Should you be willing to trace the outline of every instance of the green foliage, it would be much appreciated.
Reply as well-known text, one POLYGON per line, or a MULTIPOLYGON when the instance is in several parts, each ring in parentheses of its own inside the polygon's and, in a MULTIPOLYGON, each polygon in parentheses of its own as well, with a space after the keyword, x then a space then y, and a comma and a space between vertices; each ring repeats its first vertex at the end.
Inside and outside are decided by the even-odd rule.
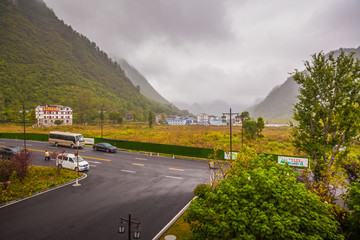
POLYGON ((210 185, 206 184, 200 184, 196 186, 194 190, 193 189, 194 196, 198 196, 200 198, 204 198, 206 194, 206 193, 211 192, 212 188, 210 185))
POLYGON ((343 239, 343 236, 337 233, 339 226, 330 212, 331 208, 326 204, 320 201, 316 194, 310 194, 302 183, 296 181, 296 173, 288 166, 274 163, 269 159, 251 152, 245 149, 232 167, 229 176, 222 181, 203 197, 195 199, 191 204, 185 217, 186 221, 190 224, 193 234, 191 239, 310 239, 343 239))
POLYGON ((347 199, 346 203, 350 211, 350 213, 349 214, 345 220, 343 228, 347 239, 355 240, 356 239, 360 239, 360 183, 358 182, 353 182, 348 190, 347 199))
POLYGON ((258 117, 257 123, 256 121, 248 120, 244 121, 243 124, 244 135, 245 135, 247 139, 255 139, 263 136, 261 133, 265 126, 265 125, 264 121, 262 117, 258 117))
POLYGON ((244 122, 243 126, 244 130, 244 133, 247 139, 255 139, 257 135, 258 130, 257 125, 258 124, 254 121, 249 120, 245 122, 244 122))
POLYGON ((57 175, 57 167, 50 167, 30 166, 28 174, 22 182, 14 173, 10 178, 11 184, 6 188, 2 185, 0 185, 0 204, 24 197, 30 196, 35 193, 70 181, 76 179, 78 176, 76 172, 68 169, 63 169, 61 176, 57 175))
POLYGON ((103 101, 108 107, 125 115, 134 109, 138 117, 143 116, 140 120, 147 121, 142 112, 152 111, 158 113, 164 112, 171 114, 180 112, 175 107, 162 105, 149 100, 139 93, 137 88, 132 84, 118 64, 112 60, 92 42, 84 36, 76 32, 57 18, 54 13, 41 1, 34 0, 18 1, 18 7, 14 7, 8 0, 0 0, 0 122, 19 122, 18 113, 22 103, 26 102, 26 108, 30 109, 42 104, 59 104, 71 106, 74 110, 74 120, 82 123, 92 121, 96 118, 97 108, 96 103, 103 101), (133 109, 127 106, 128 101, 132 103, 133 109))
MULTIPOLYGON (((360 118, 360 61, 353 58, 354 53, 346 55, 342 51, 336 59, 332 53, 327 57, 322 53, 312 55, 312 62, 305 61, 306 71, 302 72, 296 71, 292 78, 300 85, 299 101, 294 108, 294 119, 299 123, 293 129, 294 145, 297 149, 308 154, 313 161, 314 168, 319 169, 318 174, 322 168, 328 173, 336 158, 345 157, 347 152, 340 155, 339 147, 348 147, 353 139, 359 134, 360 128, 360 122, 356 120, 360 118)), ((316 175, 317 180, 322 176, 316 175)))
POLYGON ((113 121, 114 124, 122 124, 123 120, 123 118, 121 114, 122 113, 116 112, 110 112, 109 117, 110 120, 113 121))
POLYGON ((153 118, 154 119, 152 112, 150 110, 148 118, 149 128, 152 128, 153 126, 153 120, 154 122, 153 118))

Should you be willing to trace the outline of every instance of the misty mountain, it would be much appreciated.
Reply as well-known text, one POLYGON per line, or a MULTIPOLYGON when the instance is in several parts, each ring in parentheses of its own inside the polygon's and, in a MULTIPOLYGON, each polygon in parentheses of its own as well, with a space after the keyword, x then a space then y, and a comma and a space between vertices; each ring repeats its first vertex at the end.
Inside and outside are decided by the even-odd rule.
POLYGON ((209 115, 221 116, 223 112, 229 112, 230 108, 232 108, 232 112, 238 112, 240 113, 246 109, 246 106, 238 105, 233 105, 231 106, 225 102, 220 100, 217 100, 210 103, 202 103, 204 104, 195 103, 190 105, 185 103, 175 102, 173 103, 180 109, 187 110, 191 113, 195 115, 197 115, 201 113, 205 113, 209 115))
POLYGON ((124 70, 126 75, 131 81, 136 88, 140 90, 140 94, 141 93, 146 97, 156 102, 166 105, 171 105, 171 103, 169 102, 164 98, 155 90, 144 76, 140 73, 124 59, 121 59, 118 61, 122 69, 124 70))
POLYGON ((117 111, 124 115, 128 113, 136 114, 138 118, 146 120, 149 112, 174 114, 180 111, 173 106, 166 106, 143 96, 128 78, 119 64, 114 61, 93 42, 86 37, 73 30, 71 26, 66 25, 63 21, 58 19, 54 12, 41 0, 0 0, 0 116, 7 121, 13 121, 17 119, 18 110, 24 103, 26 108, 32 109, 41 104, 58 104, 72 106, 74 110, 74 117, 77 118, 80 112, 92 119, 98 115, 98 109, 100 105, 106 109, 107 113, 117 111))
MULTIPOLYGON (((256 117, 261 116, 265 119, 271 122, 277 122, 281 123, 288 122, 292 117, 292 111, 293 107, 298 101, 297 97, 299 86, 290 76, 282 85, 274 87, 266 97, 264 100, 248 109, 249 112, 252 117, 256 117)), ((360 58, 360 46, 356 49, 352 48, 343 49, 336 50, 334 56, 337 57, 342 50, 347 54, 351 52, 355 52, 355 58, 360 58)), ((304 59, 310 61, 312 59, 304 59)), ((327 56, 330 54, 328 52, 327 56)))

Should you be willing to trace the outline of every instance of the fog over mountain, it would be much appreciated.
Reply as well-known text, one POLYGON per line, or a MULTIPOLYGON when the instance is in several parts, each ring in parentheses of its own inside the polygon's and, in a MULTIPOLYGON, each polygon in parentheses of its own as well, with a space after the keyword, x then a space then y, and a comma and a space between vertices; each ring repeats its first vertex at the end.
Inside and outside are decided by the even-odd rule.
MULTIPOLYGON (((273 122, 288 122, 292 117, 292 108, 298 101, 297 97, 298 93, 299 86, 290 76, 284 83, 273 88, 264 100, 248 109, 247 109, 253 117, 261 116, 264 118, 273 122)), ((337 57, 342 49, 347 55, 351 52, 355 52, 355 58, 360 58, 360 46, 357 48, 347 48, 335 50, 334 56, 337 57)), ((312 59, 308 59, 309 61, 312 59)))
POLYGON ((283 83, 295 69, 303 69, 303 61, 310 59, 311 54, 322 51, 326 52, 343 47, 352 48, 360 46, 360 33, 359 29, 360 15, 360 0, 304 0, 300 1, 278 0, 267 1, 263 0, 254 1, 236 0, 199 0, 195 1, 185 0, 179 1, 149 0, 145 1, 121 0, 92 1, 88 0, 44 0, 49 7, 53 9, 57 16, 78 32, 86 36, 114 59, 123 58, 149 81, 153 88, 157 90, 162 97, 171 102, 183 102, 190 105, 194 103, 205 104, 220 100, 235 108, 235 105, 250 106, 258 98, 264 98, 274 87, 283 83))

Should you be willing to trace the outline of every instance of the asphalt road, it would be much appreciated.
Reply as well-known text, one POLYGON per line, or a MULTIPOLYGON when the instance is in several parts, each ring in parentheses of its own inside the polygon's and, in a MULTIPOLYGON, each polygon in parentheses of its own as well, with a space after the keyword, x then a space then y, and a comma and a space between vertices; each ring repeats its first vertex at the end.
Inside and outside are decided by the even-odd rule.
MULTIPOLYGON (((193 197, 193 189, 197 184, 209 182, 209 171, 207 162, 185 159, 177 159, 120 151, 113 153, 94 152, 90 147, 86 147, 78 152, 90 165, 90 169, 87 173, 87 178, 81 181, 81 187, 67 186, 29 199, 0 209, 0 240, 33 239, 78 239, 127 239, 127 234, 118 234, 119 217, 127 217, 131 211, 132 219, 141 223, 142 232, 141 240, 152 239, 193 197)), ((33 151, 33 165, 55 166, 54 161, 44 162, 44 150, 61 152, 63 150, 70 152, 77 151, 69 148, 55 147, 43 142, 27 141, 27 148, 33 151)), ((23 141, 0 139, 0 145, 10 145, 23 146, 23 141)))

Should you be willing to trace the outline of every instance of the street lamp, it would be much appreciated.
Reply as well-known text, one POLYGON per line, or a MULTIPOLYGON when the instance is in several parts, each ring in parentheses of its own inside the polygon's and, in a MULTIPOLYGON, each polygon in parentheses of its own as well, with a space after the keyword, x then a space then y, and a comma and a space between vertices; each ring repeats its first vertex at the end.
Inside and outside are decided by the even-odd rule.
POLYGON ((128 240, 131 240, 131 229, 133 232, 133 239, 140 239, 141 232, 140 223, 141 222, 138 222, 131 220, 131 213, 129 213, 129 215, 128 219, 122 217, 118 217, 122 220, 121 221, 118 228, 119 233, 125 233, 125 231, 126 221, 128 224, 128 240), (133 223, 137 225, 132 229, 131 228, 131 224, 133 223))
POLYGON ((24 149, 26 149, 26 137, 25 122, 25 113, 27 113, 30 111, 26 110, 25 109, 24 103, 23 105, 22 108, 23 106, 22 110, 19 110, 19 113, 22 114, 23 114, 23 121, 24 137, 24 149))
POLYGON ((224 122, 226 122, 226 115, 229 115, 230 117, 230 160, 232 160, 232 115, 236 115, 235 119, 236 119, 237 122, 239 118, 239 113, 232 113, 232 109, 230 107, 230 112, 228 113, 223 113, 222 120, 224 122))
POLYGON ((98 112, 100 114, 101 124, 101 141, 103 141, 103 126, 104 114, 105 112, 102 107, 101 108, 98 112))

